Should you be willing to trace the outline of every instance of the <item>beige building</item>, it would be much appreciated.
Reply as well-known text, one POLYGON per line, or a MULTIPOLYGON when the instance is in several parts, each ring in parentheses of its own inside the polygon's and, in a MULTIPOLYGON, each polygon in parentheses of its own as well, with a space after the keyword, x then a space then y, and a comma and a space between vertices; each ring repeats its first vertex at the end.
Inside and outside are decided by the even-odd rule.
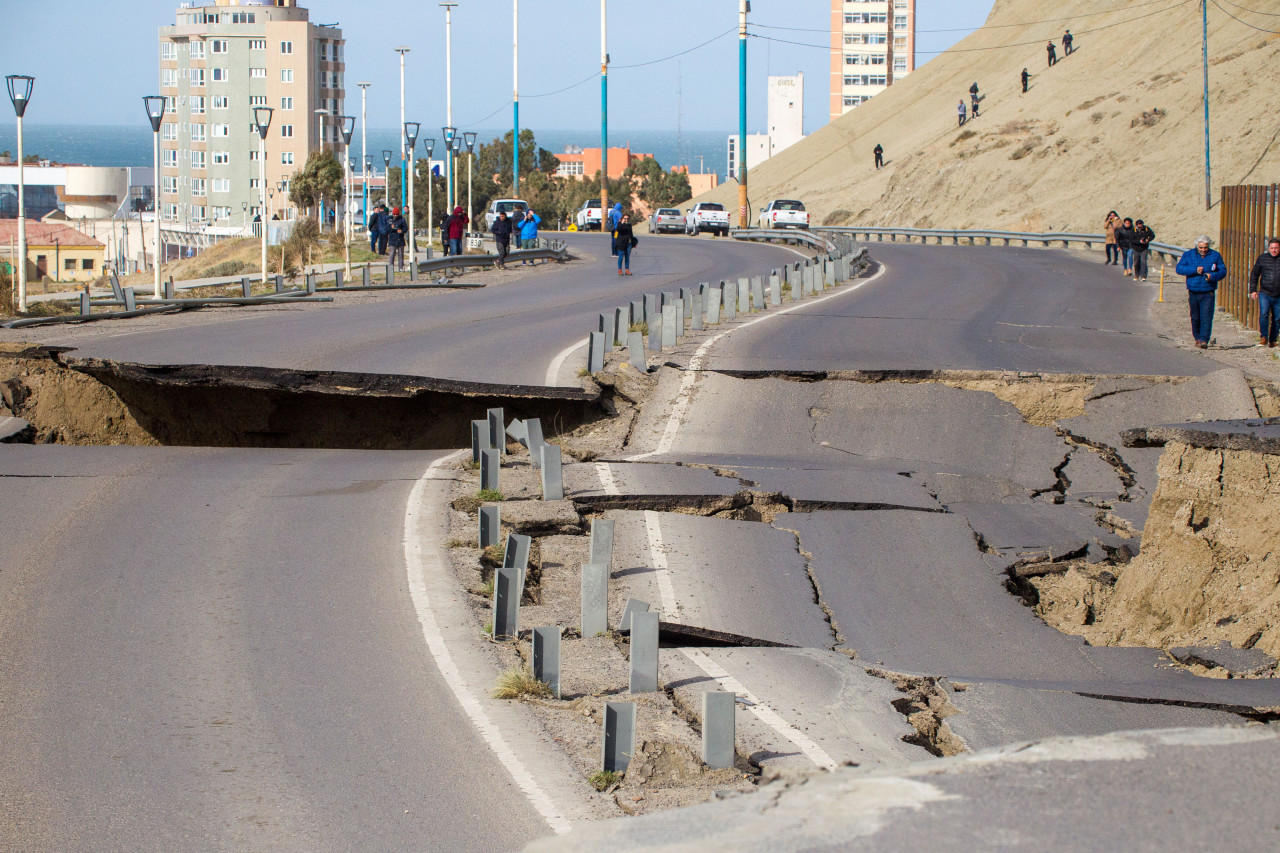
POLYGON ((178 7, 175 25, 159 28, 160 94, 166 97, 166 115, 161 130, 160 216, 170 227, 196 229, 202 226, 239 226, 258 215, 293 219, 296 214, 278 188, 303 166, 310 152, 324 145, 344 156, 337 119, 345 110, 345 45, 340 28, 311 24, 307 10, 292 0, 193 0, 178 7), (255 106, 271 107, 274 112, 266 142, 266 188, 277 188, 267 212, 259 210, 259 138, 253 124, 255 106))
POLYGON ((915 69, 916 0, 831 0, 831 20, 830 119, 835 120, 915 69))
MULTIPOLYGON (((61 282, 90 282, 102 275, 105 258, 105 247, 101 242, 65 225, 27 220, 26 226, 27 252, 27 276, 30 281, 41 281, 47 278, 61 282)), ((0 218, 0 256, 13 270, 18 236, 18 220, 0 218)))

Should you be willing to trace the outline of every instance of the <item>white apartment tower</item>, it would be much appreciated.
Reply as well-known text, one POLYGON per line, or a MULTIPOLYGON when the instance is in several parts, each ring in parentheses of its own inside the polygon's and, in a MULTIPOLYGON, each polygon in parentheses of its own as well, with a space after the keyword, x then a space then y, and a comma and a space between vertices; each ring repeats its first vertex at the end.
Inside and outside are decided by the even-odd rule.
POLYGON ((179 5, 175 25, 159 28, 160 92, 167 100, 161 132, 161 185, 159 210, 163 221, 179 228, 241 225, 257 216, 289 219, 297 215, 279 186, 304 165, 310 151, 325 146, 342 146, 337 117, 343 115, 345 103, 345 43, 338 27, 310 24, 307 10, 297 6, 297 0, 197 0, 179 5), (259 138, 253 122, 253 107, 268 106, 274 110, 266 145, 266 187, 273 192, 266 211, 259 210, 259 138))
MULTIPOLYGON (((746 139, 747 171, 804 138, 803 128, 804 84, 803 73, 792 76, 768 76, 767 107, 767 134, 749 134, 746 139)), ((739 140, 738 136, 734 135, 728 138, 728 177, 736 179, 738 170, 737 148, 739 140)))
POLYGON ((915 69, 916 0, 831 0, 831 29, 830 117, 833 121, 915 69))

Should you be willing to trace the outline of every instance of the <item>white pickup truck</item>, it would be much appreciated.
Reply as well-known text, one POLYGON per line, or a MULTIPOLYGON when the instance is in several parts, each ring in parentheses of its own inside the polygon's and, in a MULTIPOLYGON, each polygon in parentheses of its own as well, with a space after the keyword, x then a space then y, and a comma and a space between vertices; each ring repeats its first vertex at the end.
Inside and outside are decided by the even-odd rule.
POLYGON ((601 200, 598 198, 586 200, 576 213, 575 220, 578 231, 601 230, 602 218, 601 200))
POLYGON ((805 210, 803 203, 793 200, 780 199, 772 201, 767 207, 761 209, 759 220, 759 227, 765 229, 787 228, 808 229, 810 220, 809 215, 805 210))
POLYGON ((721 236, 727 236, 730 228, 729 215, 720 203, 697 203, 689 210, 685 217, 685 234, 690 235, 696 235, 705 230, 721 236))

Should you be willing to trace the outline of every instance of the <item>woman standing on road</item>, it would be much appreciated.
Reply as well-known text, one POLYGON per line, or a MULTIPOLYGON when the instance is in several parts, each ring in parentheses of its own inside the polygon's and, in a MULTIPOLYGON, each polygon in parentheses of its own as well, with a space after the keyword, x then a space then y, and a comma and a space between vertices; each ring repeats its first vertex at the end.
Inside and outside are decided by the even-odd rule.
POLYGON ((1132 247, 1134 235, 1134 227, 1132 218, 1126 217, 1115 232, 1116 240, 1123 263, 1123 276, 1131 276, 1134 261, 1132 247))
POLYGON ((1107 214, 1105 222, 1106 246, 1106 259, 1103 265, 1115 265, 1119 256, 1119 252, 1116 237, 1116 229, 1120 223, 1120 219, 1117 212, 1113 210, 1107 214))
POLYGON ((638 242, 633 234, 633 229, 630 223, 629 214, 622 214, 617 226, 612 235, 618 261, 618 275, 631 275, 630 266, 630 257, 633 246, 638 242))

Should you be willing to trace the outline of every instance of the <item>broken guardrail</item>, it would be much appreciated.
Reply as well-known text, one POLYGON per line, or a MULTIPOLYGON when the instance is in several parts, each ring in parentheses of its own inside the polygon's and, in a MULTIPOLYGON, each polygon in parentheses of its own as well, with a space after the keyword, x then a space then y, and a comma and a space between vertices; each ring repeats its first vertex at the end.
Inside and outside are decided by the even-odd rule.
MULTIPOLYGON (((1082 244, 1087 248, 1092 248, 1094 244, 1105 244, 1106 235, 1068 232, 1017 232, 977 229, 924 229, 889 227, 883 228, 855 226, 824 226, 815 230, 822 233, 850 235, 855 240, 861 237, 869 241, 874 237, 878 242, 896 242, 900 236, 907 242, 917 240, 926 244, 933 240, 940 245, 949 239, 953 245, 960 245, 963 240, 969 245, 978 245, 980 240, 992 246, 997 239, 1005 246, 1018 241, 1025 247, 1033 245, 1048 247, 1055 243, 1061 243, 1063 248, 1067 248, 1073 243, 1082 244)), ((1179 258, 1187 250, 1174 244, 1151 242, 1150 249, 1166 260, 1179 258)))
POLYGON ((794 229, 777 229, 742 228, 730 230, 729 235, 732 239, 765 242, 776 242, 801 244, 822 252, 835 252, 840 250, 835 241, 821 234, 810 231, 794 229))

